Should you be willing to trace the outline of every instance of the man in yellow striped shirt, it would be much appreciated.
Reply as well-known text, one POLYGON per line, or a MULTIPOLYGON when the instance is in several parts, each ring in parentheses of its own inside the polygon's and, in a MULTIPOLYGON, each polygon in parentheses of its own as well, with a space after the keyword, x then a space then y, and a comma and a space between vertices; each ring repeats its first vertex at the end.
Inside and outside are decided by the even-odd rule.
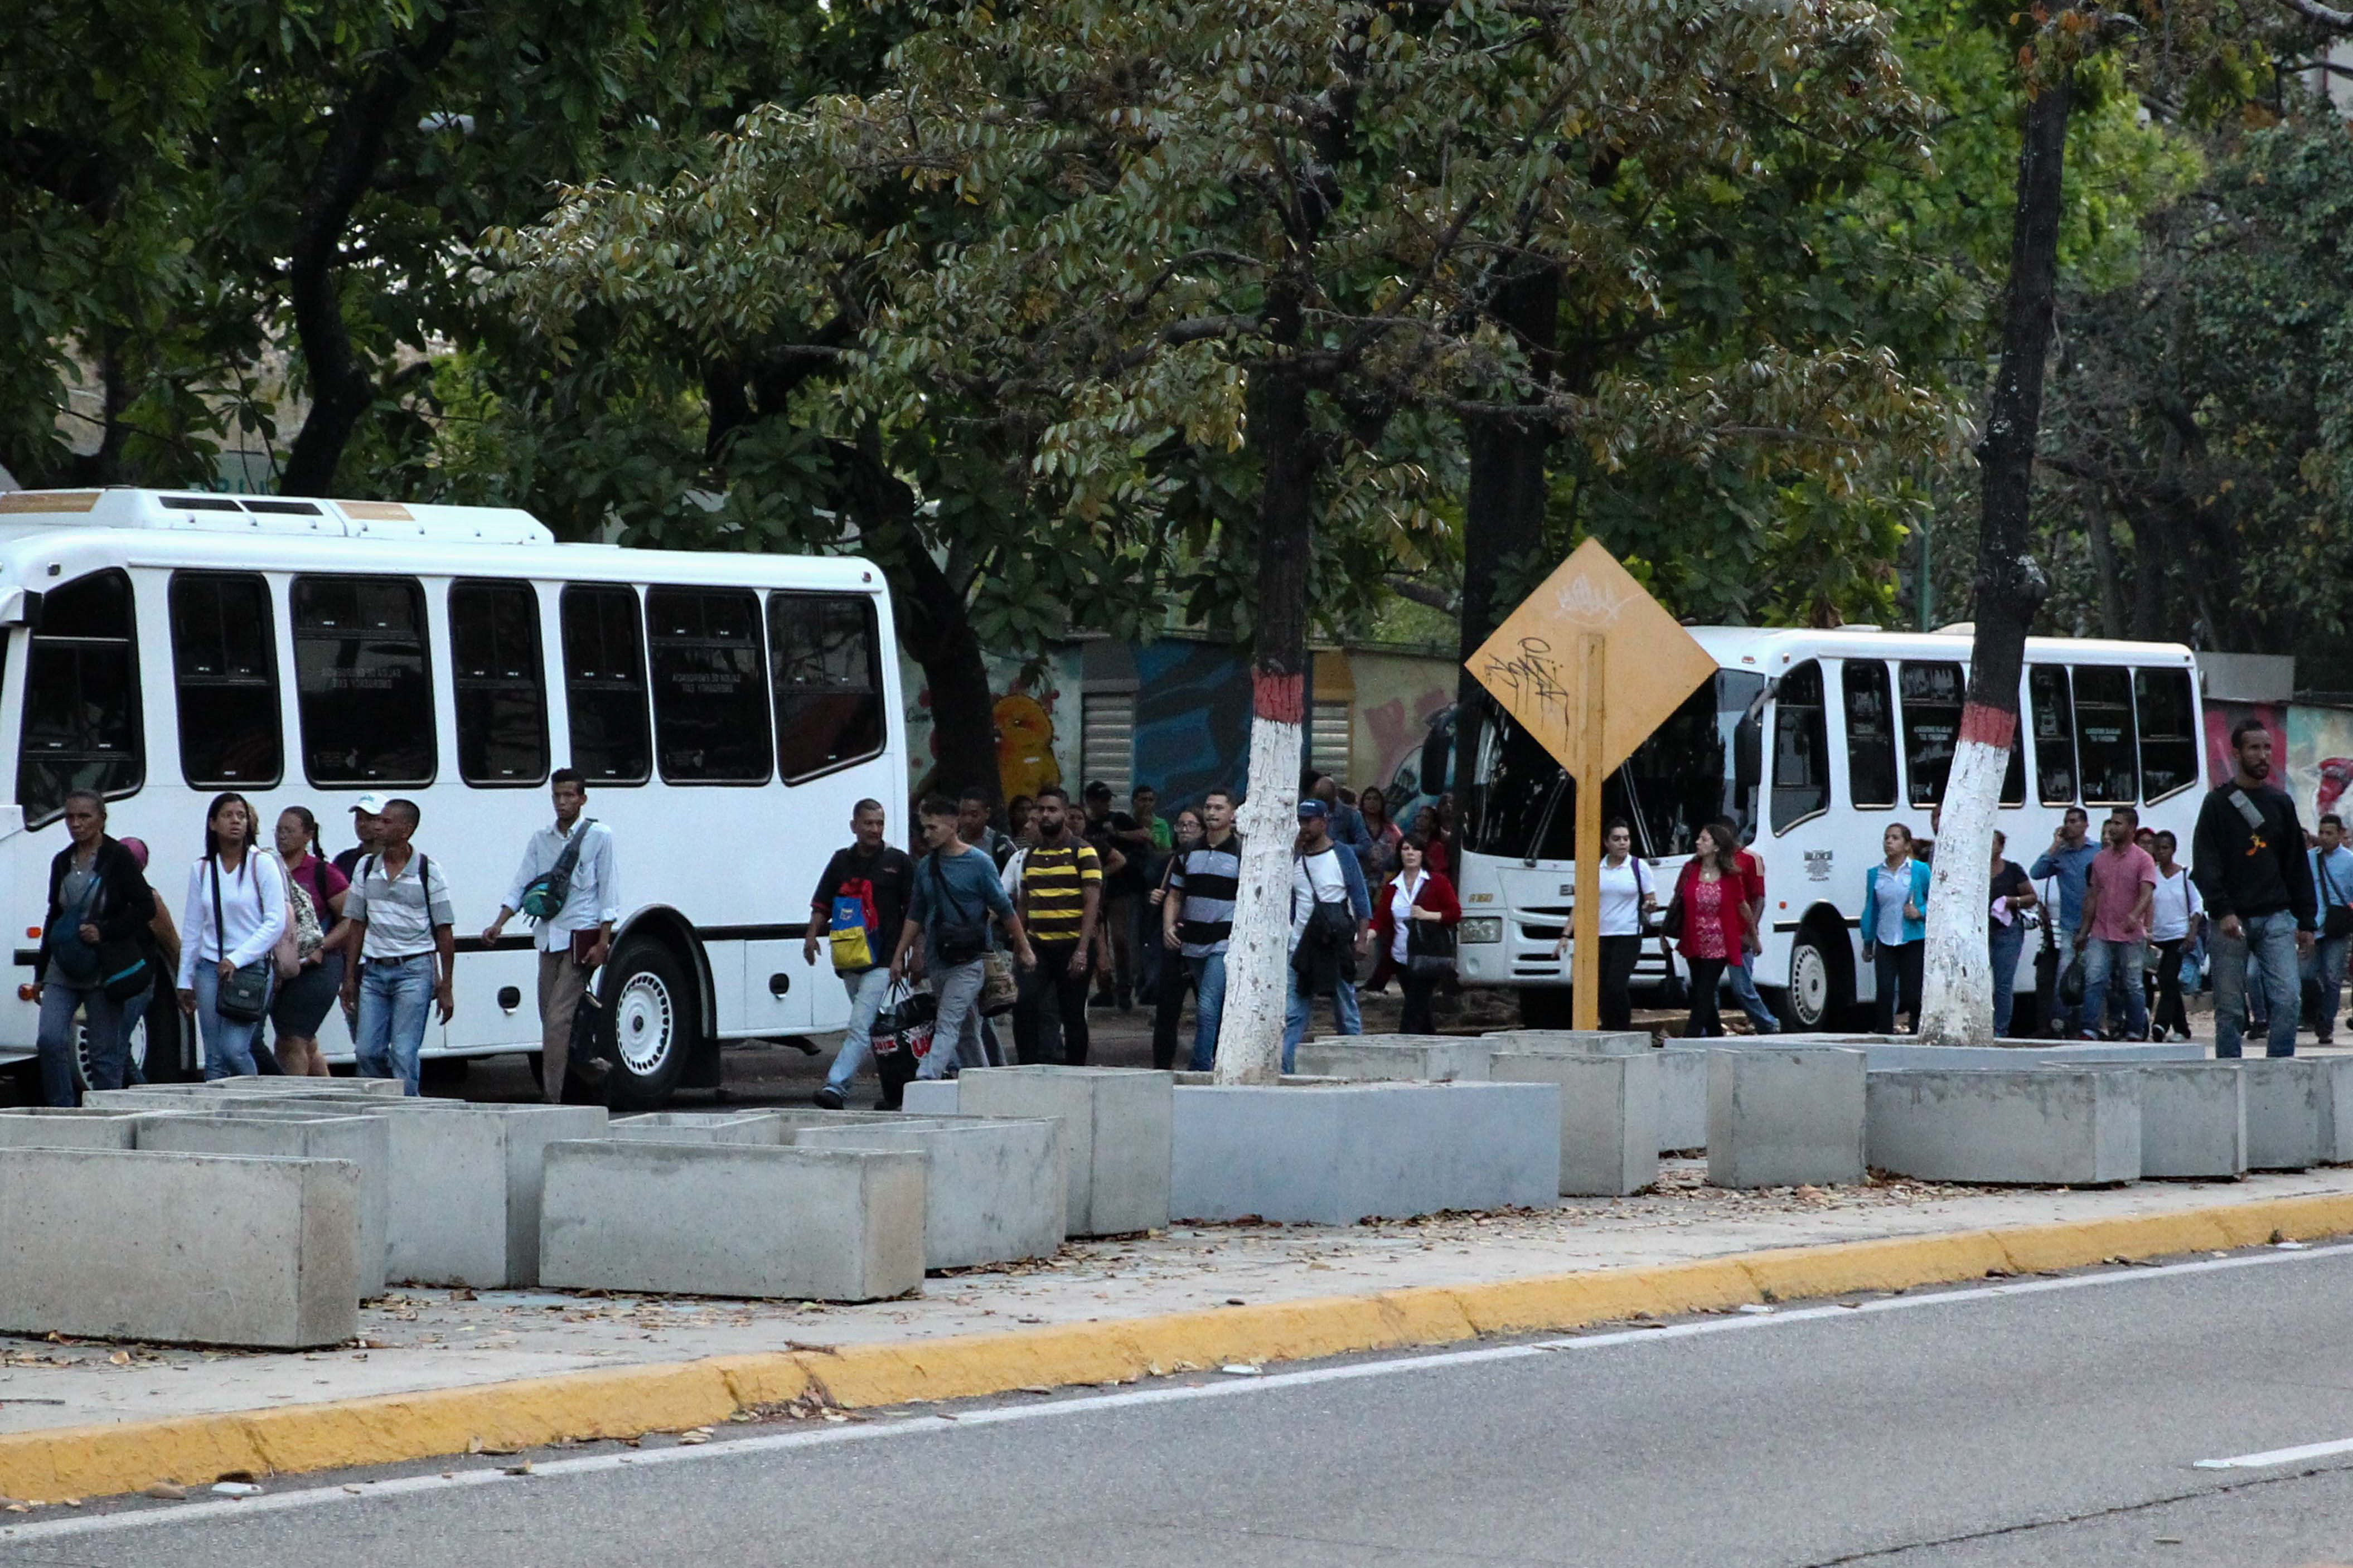
POLYGON ((1103 880, 1100 857, 1075 829, 1066 793, 1050 785, 1037 793, 1032 824, 1038 838, 1022 861, 1020 905, 1021 919, 1039 958, 1036 967, 1024 975, 1015 1026, 1017 1052, 1023 1064, 1083 1065, 1087 1060, 1090 1040, 1086 1011, 1093 941, 1100 912, 1103 880))

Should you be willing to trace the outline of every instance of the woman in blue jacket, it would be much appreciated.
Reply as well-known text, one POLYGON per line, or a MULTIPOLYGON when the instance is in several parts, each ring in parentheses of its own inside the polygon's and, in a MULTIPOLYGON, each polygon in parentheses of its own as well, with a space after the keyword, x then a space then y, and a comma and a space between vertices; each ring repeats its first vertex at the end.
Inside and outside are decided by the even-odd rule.
POLYGON ((1904 824, 1891 824, 1883 835, 1884 862, 1868 871, 1862 919, 1862 956, 1873 964, 1876 980, 1876 1026, 1879 1033, 1894 1034, 1899 991, 1908 1033, 1915 1029, 1922 985, 1926 909, 1931 877, 1929 865, 1913 858, 1914 837, 1904 824))

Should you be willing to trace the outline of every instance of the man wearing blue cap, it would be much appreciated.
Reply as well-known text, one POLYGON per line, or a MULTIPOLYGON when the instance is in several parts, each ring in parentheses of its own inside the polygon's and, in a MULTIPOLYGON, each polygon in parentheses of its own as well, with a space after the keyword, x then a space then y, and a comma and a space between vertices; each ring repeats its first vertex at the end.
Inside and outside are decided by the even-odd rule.
POLYGON ((1371 902, 1357 856, 1342 850, 1330 836, 1326 804, 1312 795, 1301 801, 1298 809, 1301 836, 1294 857, 1289 994, 1282 1070, 1291 1073, 1315 994, 1332 994, 1336 1033, 1360 1036, 1362 1029, 1356 984, 1356 964, 1368 947, 1371 902))

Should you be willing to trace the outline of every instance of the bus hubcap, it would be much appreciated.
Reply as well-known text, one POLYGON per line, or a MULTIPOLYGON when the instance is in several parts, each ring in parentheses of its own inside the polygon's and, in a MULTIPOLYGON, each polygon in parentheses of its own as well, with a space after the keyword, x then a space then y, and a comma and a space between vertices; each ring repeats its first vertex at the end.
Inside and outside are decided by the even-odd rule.
POLYGON ((672 999, 659 976, 642 971, 630 976, 622 989, 616 1010, 617 1049, 626 1068, 635 1076, 647 1076, 659 1067, 670 1052, 675 1028, 675 1013, 672 999))
MULTIPOLYGON (((75 1026, 75 1056, 82 1085, 86 1089, 95 1082, 87 1023, 78 1020, 75 1026)), ((147 1022, 143 1015, 132 1027, 126 1043, 126 1061, 143 1075, 147 1058, 147 1022)))
POLYGON ((1828 964, 1820 949, 1810 943, 1801 943, 1793 954, 1790 990, 1799 1022, 1810 1026, 1820 1023, 1827 1010, 1830 984, 1828 964))

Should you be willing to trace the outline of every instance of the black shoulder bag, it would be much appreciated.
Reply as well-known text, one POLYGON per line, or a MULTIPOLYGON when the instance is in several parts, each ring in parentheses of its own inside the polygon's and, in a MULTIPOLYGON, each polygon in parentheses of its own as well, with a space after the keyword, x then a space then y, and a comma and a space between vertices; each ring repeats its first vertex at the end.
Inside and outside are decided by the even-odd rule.
MULTIPOLYGON (((238 968, 220 982, 215 1003, 215 1012, 223 1021, 236 1023, 258 1023, 267 1016, 271 984, 271 963, 267 957, 238 968)), ((217 857, 208 858, 216 945, 222 957, 227 957, 227 949, 217 857)), ((255 852, 248 850, 248 865, 255 852)))
POLYGON ((926 867, 933 879, 934 896, 942 907, 943 916, 935 918, 934 962, 945 967, 970 963, 982 958, 987 950, 987 908, 984 902, 981 923, 965 920, 963 907, 952 897, 939 866, 936 849, 926 858, 926 867))

